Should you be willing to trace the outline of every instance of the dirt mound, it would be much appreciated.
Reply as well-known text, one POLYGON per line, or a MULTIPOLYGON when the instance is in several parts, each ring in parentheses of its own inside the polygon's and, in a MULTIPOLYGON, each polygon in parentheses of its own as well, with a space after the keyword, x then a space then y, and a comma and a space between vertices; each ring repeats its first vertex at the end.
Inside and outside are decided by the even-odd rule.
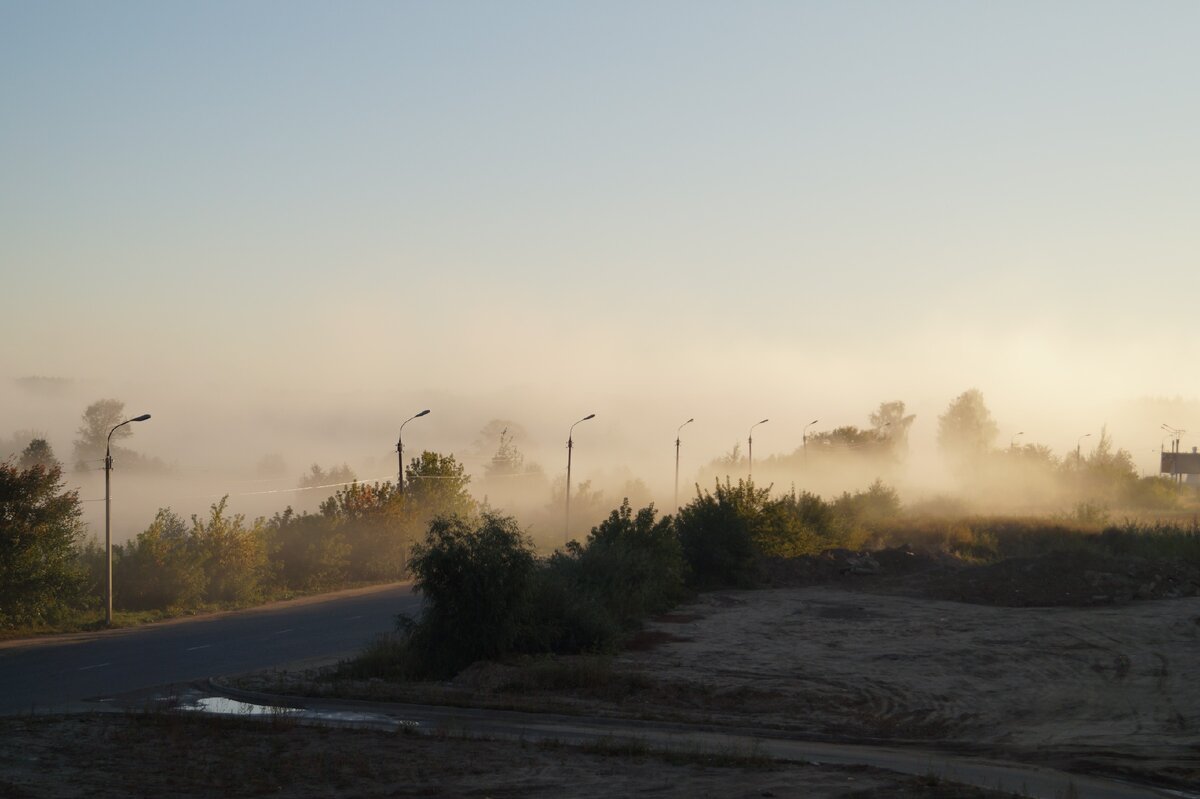
POLYGON ((983 604, 1019 607, 1034 606, 1088 606, 1126 603, 1133 600, 1168 599, 1200 595, 1200 570, 1185 562, 1174 560, 1150 560, 1128 557, 1119 559, 1082 551, 1060 551, 1034 558, 1013 558, 996 563, 926 575, 908 587, 925 597, 983 604))
POLYGON ((870 551, 856 551, 845 549, 831 549, 815 555, 792 558, 766 558, 759 562, 759 570, 765 581, 770 587, 801 587, 839 583, 854 587, 860 587, 865 578, 876 578, 872 582, 940 570, 957 570, 963 567, 962 562, 948 554, 904 546, 870 551))
POLYGON ((773 587, 800 587, 835 584, 849 589, 991 605, 1018 607, 1081 606, 1119 604, 1142 599, 1170 599, 1200 595, 1200 569, 1182 560, 1149 560, 1132 557, 1116 558, 1082 550, 1058 551, 1031 558, 1013 558, 986 565, 973 565, 946 553, 903 546, 875 551, 829 550, 821 554, 790 559, 765 559, 759 566, 766 583, 773 587))

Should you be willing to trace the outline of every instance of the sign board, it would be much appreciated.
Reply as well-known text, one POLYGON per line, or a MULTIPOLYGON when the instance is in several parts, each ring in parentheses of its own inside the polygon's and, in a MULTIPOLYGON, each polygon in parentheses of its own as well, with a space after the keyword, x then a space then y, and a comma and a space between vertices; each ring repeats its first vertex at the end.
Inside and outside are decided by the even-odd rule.
POLYGON ((1190 452, 1173 453, 1164 451, 1161 455, 1161 465, 1160 472, 1167 474, 1183 474, 1187 475, 1200 474, 1200 453, 1190 452))

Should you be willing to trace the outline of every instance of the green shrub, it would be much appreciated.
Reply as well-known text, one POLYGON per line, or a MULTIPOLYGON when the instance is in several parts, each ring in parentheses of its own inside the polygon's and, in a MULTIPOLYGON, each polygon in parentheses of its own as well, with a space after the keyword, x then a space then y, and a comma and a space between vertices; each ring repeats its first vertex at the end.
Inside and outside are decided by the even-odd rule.
POLYGON ((682 550, 669 517, 658 519, 652 504, 634 513, 627 498, 619 508, 612 511, 608 518, 592 529, 584 546, 576 548, 579 584, 584 592, 595 596, 621 626, 627 627, 649 614, 665 611, 676 604, 684 594, 684 563, 682 550))
POLYGON ((326 515, 295 514, 289 506, 282 514, 277 514, 266 525, 267 544, 273 576, 281 587, 303 591, 315 591, 333 588, 344 583, 350 576, 350 548, 345 535, 326 515))
POLYGON ((260 598, 268 575, 265 544, 265 523, 260 518, 247 529, 243 514, 227 515, 225 511, 227 500, 226 496, 218 503, 211 506, 207 523, 193 514, 191 537, 204 573, 205 587, 204 596, 208 602, 242 604, 260 598))
POLYGON ((769 537, 761 535, 764 518, 763 510, 768 501, 769 488, 756 488, 752 482, 740 479, 735 487, 727 477, 725 483, 716 480, 714 492, 698 491, 696 499, 679 510, 675 523, 682 551, 690 570, 689 578, 694 586, 701 588, 728 586, 749 587, 755 582, 756 539, 769 537))
POLYGON ((415 586, 425 599, 419 620, 410 629, 410 639, 415 651, 424 659, 424 670, 435 676, 451 674, 477 660, 494 658, 517 649, 525 636, 536 563, 531 543, 526 539, 514 519, 486 512, 476 527, 458 517, 436 517, 430 524, 426 540, 414 548, 411 569, 415 577, 415 586))
POLYGON ((532 653, 551 653, 612 652, 619 644, 623 630, 615 615, 606 605, 603 596, 593 587, 587 587, 579 560, 571 555, 559 553, 544 561, 535 572, 528 611, 528 619, 517 647, 520 651, 532 653))
POLYGON ((202 599, 205 588, 205 574, 184 522, 168 509, 159 509, 150 526, 132 541, 114 550, 114 602, 119 608, 127 610, 144 610, 194 606, 202 599))

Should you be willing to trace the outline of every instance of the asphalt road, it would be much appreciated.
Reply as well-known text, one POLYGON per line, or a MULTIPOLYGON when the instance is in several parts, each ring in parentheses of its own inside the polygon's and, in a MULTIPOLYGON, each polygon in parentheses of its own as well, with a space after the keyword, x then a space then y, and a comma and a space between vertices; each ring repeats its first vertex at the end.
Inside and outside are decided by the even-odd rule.
POLYGON ((395 585, 306 598, 247 610, 108 631, 0 643, 0 714, 95 709, 93 702, 115 695, 155 686, 272 667, 303 660, 331 659, 355 653, 376 634, 393 630, 396 613, 414 612, 419 602, 408 586, 395 585))

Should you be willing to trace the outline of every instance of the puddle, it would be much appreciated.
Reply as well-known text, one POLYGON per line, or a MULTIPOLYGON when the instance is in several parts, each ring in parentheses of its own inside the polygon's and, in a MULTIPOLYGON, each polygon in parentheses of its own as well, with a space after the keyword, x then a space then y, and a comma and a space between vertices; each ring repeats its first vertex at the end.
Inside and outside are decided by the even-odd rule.
POLYGON ((259 705, 239 701, 222 697, 204 696, 179 705, 179 709, 187 711, 226 715, 269 716, 273 717, 303 714, 304 710, 299 708, 259 705))
POLYGON ((347 711, 335 711, 255 704, 218 696, 204 695, 176 697, 174 706, 180 711, 229 716, 254 717, 272 719, 287 718, 309 723, 319 724, 324 723, 337 725, 362 726, 390 730, 416 730, 420 726, 418 722, 378 713, 347 711))

